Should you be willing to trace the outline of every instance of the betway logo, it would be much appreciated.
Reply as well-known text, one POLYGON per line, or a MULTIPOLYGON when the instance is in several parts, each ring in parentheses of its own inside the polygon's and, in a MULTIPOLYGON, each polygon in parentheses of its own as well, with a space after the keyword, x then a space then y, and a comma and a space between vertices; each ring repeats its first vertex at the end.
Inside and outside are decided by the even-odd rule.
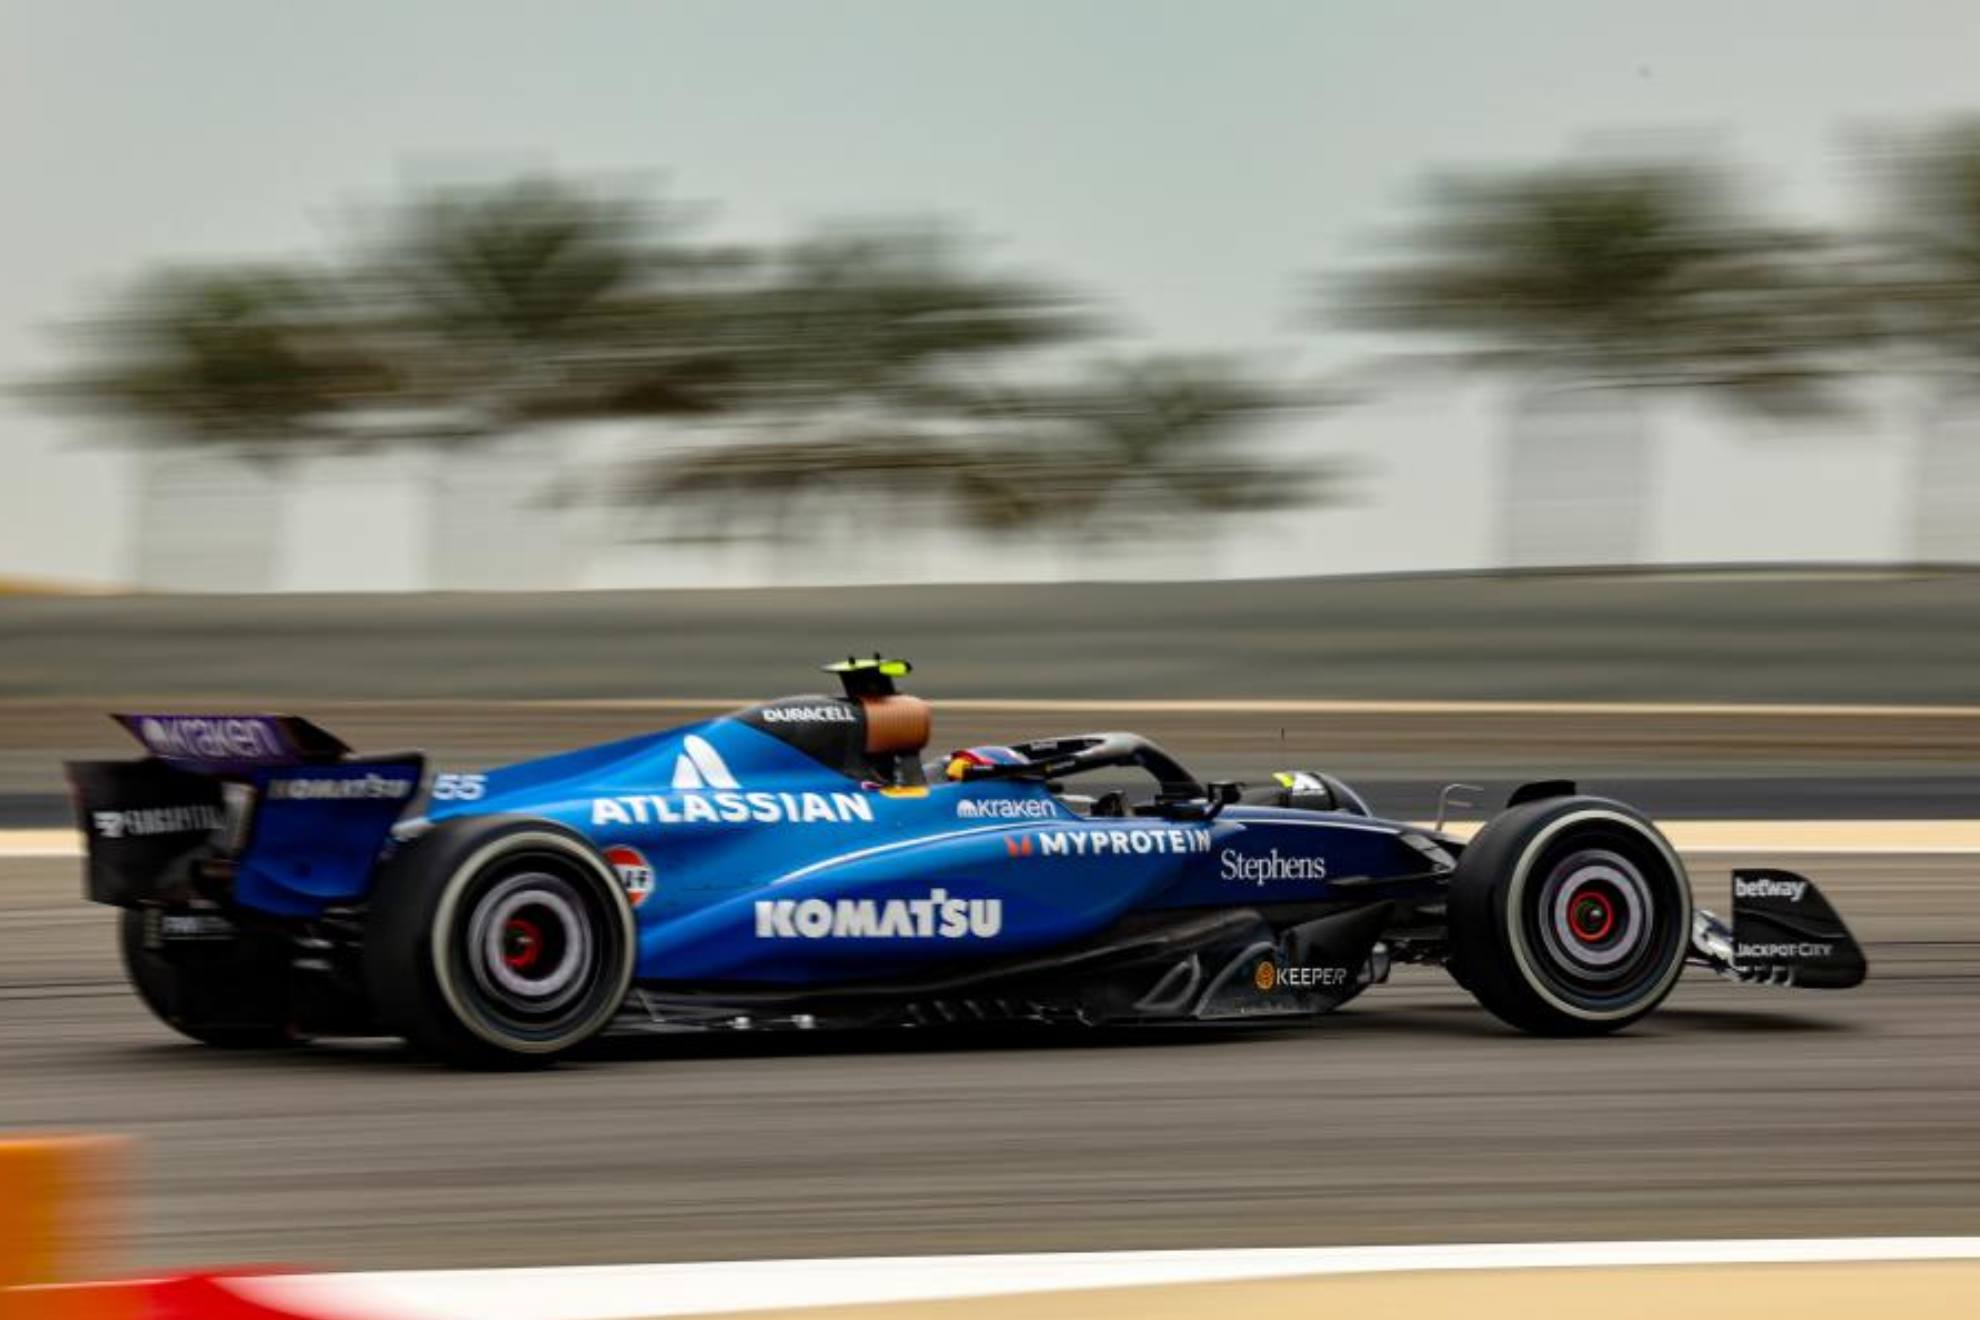
POLYGON ((1787 881, 1768 878, 1756 878, 1750 879, 1734 877, 1734 898, 1739 899, 1784 899, 1799 903, 1808 888, 1808 882, 1804 880, 1787 881))
POLYGON ((675 765, 672 786, 678 793, 621 795, 593 799, 591 820, 593 825, 708 823, 827 823, 870 822, 875 818, 869 797, 859 792, 771 791, 744 791, 715 748, 700 736, 688 735, 675 765))
POLYGON ((754 904, 756 937, 765 939, 890 938, 992 938, 1002 929, 1001 900, 951 897, 947 890, 936 888, 920 899, 849 899, 759 900, 754 904))
MULTIPOLYGON (((1210 836, 1208 830, 1167 827, 1123 827, 1119 828, 1071 828, 1043 831, 1036 836, 1040 852, 1047 856, 1081 856, 1173 854, 1204 853, 1210 851, 1210 836)), ((1017 852, 1030 853, 1030 836, 1024 836, 1017 852)))

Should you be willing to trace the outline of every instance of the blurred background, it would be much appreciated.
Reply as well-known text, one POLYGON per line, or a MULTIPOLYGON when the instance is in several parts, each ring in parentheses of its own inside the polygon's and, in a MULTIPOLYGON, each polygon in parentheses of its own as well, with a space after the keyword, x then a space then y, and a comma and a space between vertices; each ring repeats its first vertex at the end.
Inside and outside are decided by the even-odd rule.
POLYGON ((1980 552, 1972 379, 1980 350, 1980 156, 1957 6, 1814 4, 1616 8, 1528 0, 1518 20, 1429 2, 1357 11, 1301 4, 1012 6, 596 4, 568 22, 440 1, 302 15, 219 1, 168 14, 121 4, 9 6, 1 152, 13 181, 0 269, 9 479, 0 495, 0 570, 23 584, 83 589, 322 591, 1271 576, 1630 563, 1965 562, 1980 552))
MULTIPOLYGON (((299 711, 365 748, 424 745, 442 769, 470 769, 819 685, 815 662, 876 648, 915 660, 943 748, 1093 726, 1142 728, 1219 778, 1320 766, 1366 785, 1378 810, 1429 816, 1446 781, 1481 782, 1481 813, 1521 779, 1566 774, 1678 820, 1783 825, 1764 844, 1820 880, 1869 946, 1874 981, 1842 1002, 1762 1006, 1692 977, 1647 1037, 1575 1057, 1499 1034, 1444 981, 1420 980, 1310 1039, 1246 1038, 1163 1049, 764 1043, 669 1047, 537 1077, 440 1077, 363 1046, 249 1060, 177 1048, 130 1000, 106 916, 76 899, 73 860, 0 856, 0 1125, 98 1125, 148 1136, 139 1254, 155 1262, 260 1257, 356 1266, 1517 1237, 1977 1231, 1980 919, 1971 854, 1891 827, 1972 819, 1980 758, 1980 95, 1971 76, 1980 12, 1956 0, 1605 3, 1090 0, 589 3, 552 9, 445 0, 321 5, 10 0, 0 24, 0 828, 66 827, 60 759, 126 751, 104 710, 153 699, 299 711)), ((1687 854, 1711 899, 1740 858, 1737 830, 1687 854)))

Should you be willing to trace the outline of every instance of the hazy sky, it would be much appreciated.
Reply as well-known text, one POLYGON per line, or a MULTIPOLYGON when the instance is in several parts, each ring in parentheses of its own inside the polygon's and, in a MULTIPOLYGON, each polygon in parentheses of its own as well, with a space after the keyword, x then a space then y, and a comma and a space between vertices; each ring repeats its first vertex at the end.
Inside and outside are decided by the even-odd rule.
MULTIPOLYGON (((1761 203, 1831 210, 1848 178, 1846 129, 1979 108, 1980 7, 1963 0, 1601 3, 1597 0, 1287 3, 1027 0, 514 4, 491 0, 313 4, 0 0, 0 372, 13 377, 57 362, 52 325, 87 308, 88 297, 152 258, 284 254, 322 245, 348 212, 427 172, 535 164, 662 175, 671 193, 718 204, 713 233, 765 237, 834 217, 913 212, 948 215, 995 241, 1003 259, 1076 281, 1113 299, 1127 324, 1167 345, 1265 350, 1292 368, 1325 360, 1327 344, 1297 321, 1299 277, 1354 260, 1428 167, 1548 159, 1593 136, 1650 129, 1715 135, 1752 167, 1761 203)), ((1707 418, 1675 417, 1659 538, 1691 559, 1719 553, 1893 554, 1903 457, 1889 442, 1752 443, 1707 418), (1757 515, 1725 483, 1774 495, 1757 515)), ((103 579, 123 576, 126 461, 79 445, 90 429, 9 407, 0 416, 9 463, 0 491, 0 573, 103 579)), ((1335 415, 1315 423, 1323 444, 1363 457, 1378 496, 1438 473, 1478 491, 1490 478, 1494 412, 1476 393, 1335 415)), ((1301 552, 1356 566, 1475 562, 1487 542, 1483 494, 1399 533, 1391 508, 1308 515, 1281 530, 1301 552)))

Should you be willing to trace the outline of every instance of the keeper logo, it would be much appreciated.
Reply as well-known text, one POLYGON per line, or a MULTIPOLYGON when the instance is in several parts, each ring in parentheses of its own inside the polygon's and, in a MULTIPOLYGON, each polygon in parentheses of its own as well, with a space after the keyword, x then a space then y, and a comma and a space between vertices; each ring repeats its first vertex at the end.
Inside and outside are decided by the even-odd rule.
POLYGON ((1302 965, 1278 966, 1269 961, 1260 964, 1254 972, 1253 983, 1259 991, 1269 991, 1276 988, 1297 989, 1319 989, 1344 987, 1348 984, 1349 970, 1346 966, 1302 965))

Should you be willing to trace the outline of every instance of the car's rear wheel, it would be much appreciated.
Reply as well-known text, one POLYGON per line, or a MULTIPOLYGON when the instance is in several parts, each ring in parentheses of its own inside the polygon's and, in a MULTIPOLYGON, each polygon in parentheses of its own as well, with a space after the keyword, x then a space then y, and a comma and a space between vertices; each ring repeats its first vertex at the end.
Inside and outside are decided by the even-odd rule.
POLYGON ((552 824, 512 818, 477 818, 442 823, 407 846, 380 871, 365 942, 364 962, 368 994, 381 1019, 420 1049, 452 1064, 476 1067, 524 1067, 548 1065, 607 1026, 629 990, 636 950, 632 910, 616 875, 582 839, 552 824))
POLYGON ((190 1039, 222 1049, 278 1048, 298 1041, 289 1023, 285 951, 278 940, 248 935, 210 942, 187 943, 184 947, 168 951, 148 935, 145 912, 127 908, 120 913, 120 943, 128 976, 141 1001, 159 1020, 190 1039))
POLYGON ((1497 816, 1467 845, 1452 881, 1448 910, 1452 975, 1485 1006, 1509 1024, 1543 1035, 1588 1035, 1618 1030, 1653 1010, 1676 984, 1688 952, 1692 915, 1689 881, 1675 852, 1646 818, 1621 804, 1588 797, 1565 797, 1523 804, 1497 816))

